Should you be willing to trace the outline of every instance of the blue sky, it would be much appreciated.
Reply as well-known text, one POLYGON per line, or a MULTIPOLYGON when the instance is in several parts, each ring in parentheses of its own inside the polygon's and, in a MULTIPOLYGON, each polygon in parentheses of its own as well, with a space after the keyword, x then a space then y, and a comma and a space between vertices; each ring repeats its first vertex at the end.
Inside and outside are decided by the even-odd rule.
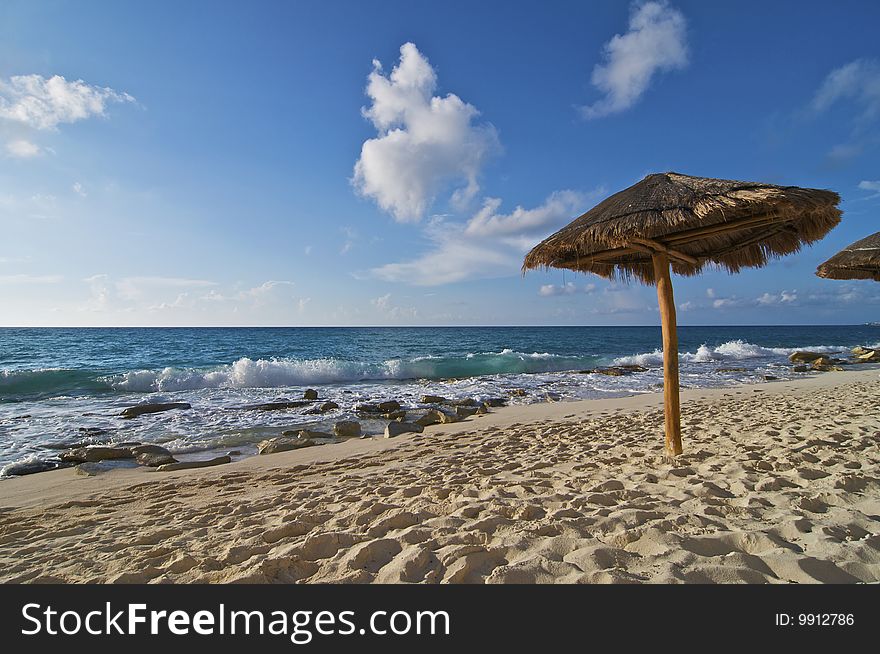
POLYGON ((519 275, 522 256, 531 246, 607 196, 658 170, 833 189, 842 195, 843 222, 820 243, 762 269, 674 279, 680 324, 856 323, 880 319, 880 284, 832 281, 815 278, 816 265, 847 244, 877 230, 880 207, 880 57, 876 36, 880 4, 869 2, 606 2, 150 2, 3 2, 0 18, 0 325, 296 325, 657 324, 655 289, 560 271, 519 275))

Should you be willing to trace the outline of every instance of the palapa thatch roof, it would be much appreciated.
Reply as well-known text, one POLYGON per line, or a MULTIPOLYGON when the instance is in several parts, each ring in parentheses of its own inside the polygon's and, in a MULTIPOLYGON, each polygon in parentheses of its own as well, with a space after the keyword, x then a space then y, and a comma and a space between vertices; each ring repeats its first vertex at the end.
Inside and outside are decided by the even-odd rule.
POLYGON ((635 277, 646 283, 654 283, 651 253, 658 249, 668 252, 674 273, 695 276, 708 264, 738 272, 742 267, 763 267, 771 257, 797 252, 803 244, 818 241, 840 221, 839 196, 833 191, 780 186, 769 184, 696 177, 669 172, 650 175, 634 185, 608 198, 538 245, 525 258, 523 270, 554 267, 594 273, 610 279, 635 277))
POLYGON ((832 279, 872 279, 880 282, 880 231, 848 246, 819 266, 816 273, 820 277, 832 279))

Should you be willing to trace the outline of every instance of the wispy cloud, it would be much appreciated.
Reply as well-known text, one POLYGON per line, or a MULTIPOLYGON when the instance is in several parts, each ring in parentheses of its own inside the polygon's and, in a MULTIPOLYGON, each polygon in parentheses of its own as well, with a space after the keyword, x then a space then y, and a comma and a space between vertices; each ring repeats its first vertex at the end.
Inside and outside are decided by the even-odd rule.
POLYGON ((473 124, 479 112, 456 95, 434 96, 438 78, 428 60, 412 42, 400 47, 400 60, 388 76, 384 75, 381 62, 374 60, 366 91, 372 102, 362 113, 377 129, 377 137, 365 141, 354 169, 353 184, 359 193, 372 199, 399 222, 417 222, 425 215, 440 190, 447 185, 458 185, 451 199, 462 207, 479 191, 478 177, 485 162, 500 147, 495 129, 491 124, 473 124))
POLYGON ((585 294, 593 293, 596 289, 596 285, 591 283, 583 285, 579 285, 572 282, 568 282, 562 285, 542 285, 539 290, 538 294, 543 297, 548 297, 564 295, 585 294))
POLYGON ((418 310, 414 306, 407 307, 397 306, 392 303, 392 295, 389 293, 371 300, 371 304, 385 317, 393 321, 408 320, 412 320, 417 318, 419 314, 418 310))
POLYGON ((766 291, 756 296, 742 296, 736 295, 720 296, 710 289, 706 301, 696 300, 688 300, 678 305, 682 311, 705 310, 714 310, 721 311, 750 309, 766 309, 819 308, 828 309, 836 307, 840 308, 860 304, 880 304, 880 289, 874 289, 873 285, 863 284, 859 285, 847 284, 839 285, 827 284, 822 286, 803 291, 789 290, 766 291))
POLYGON ((134 276, 122 278, 114 284, 118 294, 122 299, 132 300, 140 298, 148 293, 170 288, 200 288, 216 286, 216 282, 206 280, 172 277, 150 276, 134 276))
POLYGON ((858 187, 860 189, 872 192, 873 194, 864 199, 871 199, 875 198, 880 197, 880 180, 872 181, 868 180, 864 180, 859 182, 858 187))
POLYGON ((296 285, 292 280, 268 280, 255 286, 242 288, 242 284, 237 284, 226 290, 216 281, 176 277, 149 276, 114 278, 106 274, 96 274, 82 280, 88 287, 89 296, 79 307, 81 311, 112 313, 145 310, 151 312, 186 309, 196 311, 202 311, 209 307, 217 308, 226 305, 229 310, 235 311, 239 305, 254 308, 269 306, 285 306, 294 301, 289 291, 296 285))
POLYGON ((429 251, 412 260, 386 264, 372 270, 373 276, 383 280, 423 286, 433 286, 462 281, 467 279, 505 276, 518 274, 522 260, 522 254, 560 224, 571 219, 573 213, 584 208, 584 203, 595 193, 583 194, 570 191, 552 193, 538 208, 526 209, 518 206, 509 214, 498 213, 502 202, 494 198, 488 198, 481 209, 465 223, 449 221, 437 216, 422 231, 431 244, 429 251))
POLYGON ((858 59, 831 71, 826 77, 813 99, 812 106, 816 112, 822 112, 839 102, 845 100, 853 102, 859 111, 859 120, 872 120, 880 116, 880 61, 872 59, 858 59))
POLYGON ((517 206, 508 214, 498 213, 503 201, 498 198, 486 198, 482 208, 468 221, 465 232, 468 236, 505 239, 521 246, 525 243, 533 244, 534 237, 544 234, 572 218, 573 212, 583 208, 588 201, 604 193, 604 187, 587 194, 566 190, 554 192, 539 206, 529 209, 517 206))
MULTIPOLYGON (((340 255, 345 255, 353 249, 358 239, 358 232, 351 227, 345 226, 340 231, 345 235, 345 239, 340 249, 340 255)), ((306 254, 310 253, 311 246, 308 246, 308 250, 306 254)))
POLYGON ((684 69, 688 63, 688 48, 686 40, 686 21, 682 13, 662 0, 632 5, 628 31, 614 36, 604 47, 603 53, 605 62, 594 67, 591 79, 593 85, 605 94, 603 98, 588 106, 581 107, 582 115, 589 120, 624 111, 636 104, 649 87, 656 73, 684 69))
POLYGON ((759 297, 758 297, 756 301, 758 305, 766 306, 791 304, 798 300, 797 290, 789 291, 784 290, 778 293, 772 293, 766 292, 759 297))
POLYGON ((851 133, 847 141, 833 146, 828 153, 828 158, 833 161, 840 162, 852 159, 861 154, 869 144, 877 144, 880 140, 874 126, 880 116, 880 59, 857 59, 833 70, 828 74, 815 94, 810 104, 811 112, 816 115, 826 112, 838 105, 851 109, 851 133))
POLYGON ((55 130, 61 123, 72 123, 96 116, 105 116, 107 104, 134 102, 134 98, 128 94, 106 87, 93 86, 81 80, 69 81, 58 75, 47 78, 35 74, 10 77, 0 81, 0 118, 19 123, 38 130, 55 130))
POLYGON ((26 139, 15 139, 7 143, 5 147, 8 156, 16 158, 26 159, 38 157, 43 154, 43 149, 39 146, 26 139))

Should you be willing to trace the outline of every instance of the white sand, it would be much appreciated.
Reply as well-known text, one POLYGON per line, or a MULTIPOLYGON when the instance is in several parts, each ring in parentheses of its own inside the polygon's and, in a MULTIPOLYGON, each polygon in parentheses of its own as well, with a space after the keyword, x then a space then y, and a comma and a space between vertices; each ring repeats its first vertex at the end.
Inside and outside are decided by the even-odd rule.
POLYGON ((663 462, 661 396, 510 407, 463 423, 427 428, 424 434, 390 439, 362 440, 248 459, 216 468, 165 473, 136 469, 86 477, 68 469, 0 482, 0 581, 9 582, 328 582, 848 582, 880 580, 880 382, 877 370, 861 369, 790 382, 686 392, 683 398, 684 455, 673 465, 663 462))

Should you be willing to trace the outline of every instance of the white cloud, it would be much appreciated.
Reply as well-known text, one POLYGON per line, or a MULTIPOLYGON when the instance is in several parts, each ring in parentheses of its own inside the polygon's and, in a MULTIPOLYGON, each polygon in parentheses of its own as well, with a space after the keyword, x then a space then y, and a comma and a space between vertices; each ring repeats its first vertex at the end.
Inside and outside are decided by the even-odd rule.
POLYGON ((741 305, 741 301, 734 297, 729 297, 727 298, 721 298, 715 299, 712 303, 712 307, 716 309, 720 309, 731 308, 741 305))
MULTIPOLYGON (((83 311, 96 312, 130 312, 142 309, 151 312, 178 309, 185 309, 203 312, 209 307, 217 308, 230 305, 235 312, 238 304, 254 309, 271 306, 284 307, 294 300, 284 291, 294 286, 294 282, 283 280, 270 280, 249 288, 236 285, 229 290, 221 289, 219 283, 207 280, 176 277, 145 276, 114 279, 105 274, 97 274, 82 280, 88 285, 89 298, 78 308, 83 311)), ((305 304, 301 299, 300 305, 304 308, 305 304)))
POLYGON ((434 286, 456 282, 475 277, 488 277, 500 274, 512 274, 518 271, 521 261, 511 253, 477 239, 471 239, 466 236, 462 224, 446 223, 441 221, 430 225, 424 233, 432 243, 432 250, 408 261, 386 264, 371 271, 374 276, 385 281, 402 282, 419 286, 434 286))
POLYGON ((831 71, 826 77, 813 99, 812 106, 815 111, 822 112, 841 100, 849 100, 856 104, 862 112, 860 117, 864 120, 869 120, 880 116, 880 61, 871 59, 858 59, 831 71))
POLYGON ((761 306, 789 304, 798 301, 797 290, 789 292, 784 290, 777 294, 773 294, 766 292, 756 300, 757 304, 761 306))
POLYGON ((451 197, 455 205, 462 207, 479 192, 478 178, 485 161, 500 147, 495 129, 491 124, 473 124, 479 111, 456 95, 436 96, 437 78, 434 69, 413 43, 407 43, 400 47, 400 60, 388 76, 384 75, 380 61, 374 60, 366 91, 373 103, 362 111, 378 131, 378 137, 366 140, 354 169, 353 184, 360 194, 373 199, 399 222, 417 222, 422 218, 440 191, 447 185, 459 185, 451 197))
POLYGON ((606 95, 593 104, 581 108, 583 116, 588 119, 597 118, 624 111, 634 105, 647 90, 655 73, 683 69, 688 64, 688 49, 686 41, 686 20, 681 12, 669 6, 664 0, 634 4, 630 17, 628 32, 616 35, 604 46, 605 63, 597 65, 593 70, 591 80, 593 85, 606 95))
POLYGON ((162 302, 148 307, 147 310, 152 312, 159 311, 171 310, 175 309, 188 308, 192 306, 190 299, 189 293, 184 292, 177 295, 177 296, 173 302, 162 302))
POLYGON ((371 271, 374 276, 385 281, 401 282, 423 286, 433 286, 462 281, 466 279, 496 277, 518 274, 524 253, 561 224, 571 219, 574 212, 582 209, 589 198, 602 192, 599 188, 587 194, 565 191, 555 192, 536 208, 528 209, 518 206, 509 214, 498 213, 502 201, 494 198, 487 198, 482 208, 465 223, 446 221, 444 217, 436 216, 424 227, 424 234, 433 246, 427 253, 408 261, 386 264, 371 271))
POLYGON ((280 288, 294 286, 295 282, 284 280, 269 280, 256 287, 254 287, 245 292, 247 294, 256 297, 262 296, 275 290, 280 288))
POLYGON ((71 188, 79 196, 84 198, 88 195, 83 186, 80 182, 74 182, 71 188))
POLYGON ((394 306, 391 301, 392 295, 389 293, 371 300, 371 304, 376 307, 379 311, 387 317, 393 320, 410 319, 414 319, 418 317, 418 310, 414 307, 408 307, 394 306))
POLYGON ((866 199, 872 199, 880 196, 880 180, 874 181, 867 180, 863 180, 858 184, 858 188, 863 190, 870 191, 874 194, 870 196, 866 199))
POLYGON ((216 286, 216 282, 206 280, 170 277, 150 276, 124 277, 114 284, 118 296, 125 300, 136 300, 147 294, 170 288, 196 288, 216 286))
POLYGON ((133 102, 134 98, 127 93, 119 92, 107 87, 100 87, 87 84, 83 80, 67 81, 64 77, 56 75, 48 79, 36 74, 9 77, 7 80, 0 80, 0 118, 20 123, 39 130, 55 130, 59 124, 76 122, 95 116, 104 116, 107 104, 117 102, 133 102))
POLYGON ((20 158, 33 158, 39 156, 43 153, 42 149, 37 145, 25 139, 18 139, 8 142, 6 146, 7 155, 11 157, 20 158))
MULTIPOLYGON (((832 146, 827 154, 830 161, 837 163, 845 162, 862 154, 866 147, 875 145, 880 140, 873 126, 880 117, 880 59, 857 59, 831 71, 826 77, 810 103, 810 108, 815 115, 825 112, 838 104, 855 113, 851 114, 852 131, 847 141, 832 146)), ((835 117, 835 121, 840 121, 840 117, 835 117)))
POLYGON ((595 290, 596 285, 592 283, 580 286, 572 282, 568 282, 563 285, 542 285, 539 290, 539 295, 545 297, 564 295, 571 295, 580 293, 589 294, 595 290))
POLYGON ((305 297, 299 299, 298 304, 298 312, 303 313, 307 306, 311 301, 311 297, 305 297))
MULTIPOLYGON (((553 192, 540 206, 528 210, 518 205, 510 214, 498 214, 502 201, 497 198, 486 198, 482 208, 468 221, 465 232, 469 236, 513 238, 520 242, 537 234, 544 234, 556 227, 572 219, 574 211, 583 210, 588 197, 583 194, 568 190, 553 192)), ((598 189, 589 195, 593 197, 604 193, 604 189, 598 189)))
POLYGON ((390 293, 371 300, 371 304, 372 304, 382 311, 387 310, 390 305, 391 298, 391 294, 390 293))

